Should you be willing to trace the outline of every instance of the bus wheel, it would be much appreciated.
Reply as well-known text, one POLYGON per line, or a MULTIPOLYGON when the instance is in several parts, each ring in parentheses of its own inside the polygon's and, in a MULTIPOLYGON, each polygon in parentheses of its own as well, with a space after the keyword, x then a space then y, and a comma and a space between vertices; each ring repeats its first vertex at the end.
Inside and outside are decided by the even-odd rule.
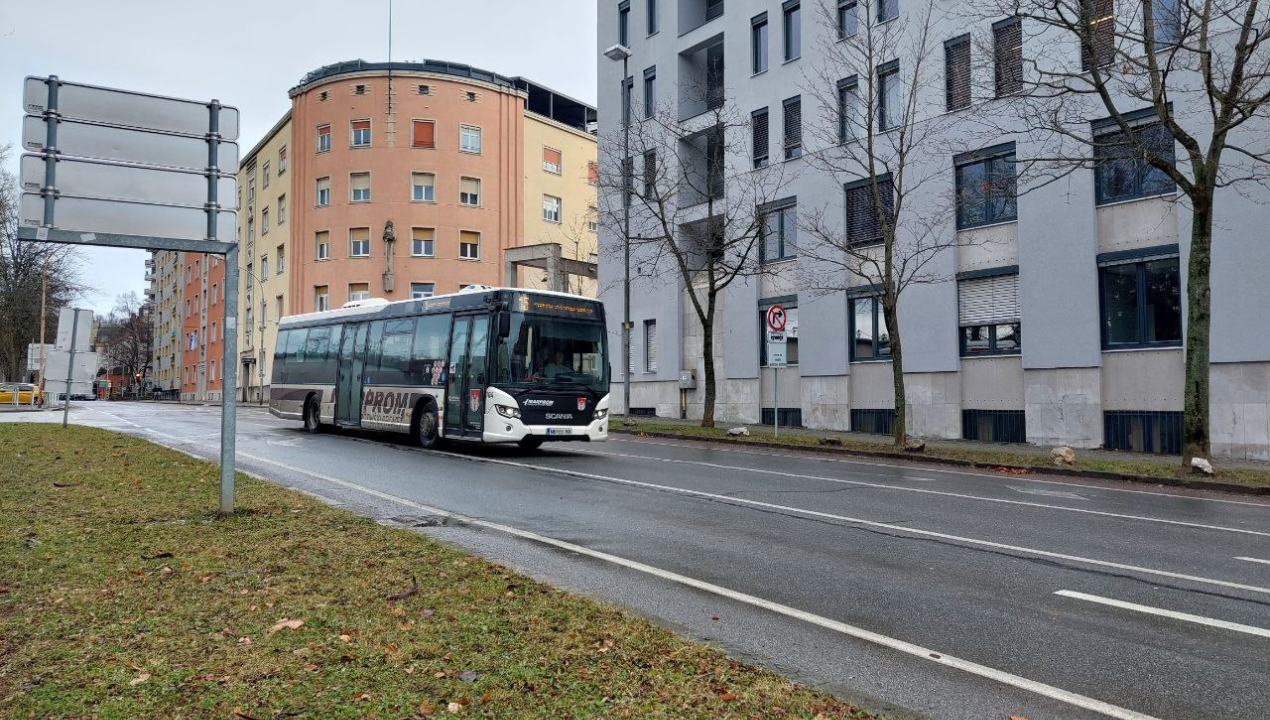
POLYGON ((437 412, 434 404, 429 402, 422 405, 416 413, 416 418, 414 424, 414 435, 419 446, 425 449, 432 449, 438 447, 441 441, 437 412))
POLYGON ((541 438, 533 436, 527 436, 518 442, 519 445, 522 449, 531 451, 536 450, 542 446, 543 442, 541 438))
POLYGON ((303 416, 304 424, 304 430, 311 434, 315 434, 321 431, 320 410, 320 405, 315 396, 310 396, 305 403, 303 416))

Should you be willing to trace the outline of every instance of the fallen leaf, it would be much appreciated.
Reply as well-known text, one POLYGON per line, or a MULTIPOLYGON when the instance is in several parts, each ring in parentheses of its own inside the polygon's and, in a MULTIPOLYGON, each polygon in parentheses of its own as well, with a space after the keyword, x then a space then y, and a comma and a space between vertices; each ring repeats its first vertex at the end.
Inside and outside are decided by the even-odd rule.
POLYGON ((435 678, 440 679, 446 677, 446 672, 444 671, 438 671, 433 674, 434 679, 435 678))
POLYGON ((431 716, 435 711, 435 706, 427 701, 422 701, 418 707, 417 713, 422 716, 431 716))
POLYGON ((129 682, 129 686, 135 686, 142 683, 146 681, 151 677, 151 673, 141 673, 140 675, 129 682))
POLYGON ((347 643, 351 641, 351 636, 346 633, 339 635, 339 639, 344 642, 347 643))
POLYGON ((233 716, 242 720, 256 720, 258 719, 247 714, 238 708, 234 708, 232 712, 233 716))
POLYGON ((470 701, 465 697, 460 697, 457 702, 461 705, 465 707, 469 705, 470 701))
POLYGON ((317 670, 318 666, 315 664, 307 664, 302 668, 307 672, 313 672, 317 670))
POLYGON ((353 700, 357 702, 368 702, 372 699, 369 693, 362 692, 358 692, 353 695, 353 700))
POLYGON ((718 697, 721 701, 726 702, 732 702, 736 700, 737 696, 730 692, 726 692, 719 695, 718 697))
POLYGON ((1009 720, 1027 720, 1027 718, 1023 716, 1015 715, 1011 715, 1010 717, 1009 715, 1009 720))
POLYGON ((172 558, 174 557, 173 553, 169 552, 162 552, 151 556, 147 556, 143 555, 140 557, 144 560, 163 559, 172 558))
POLYGON ((300 628, 304 623, 304 621, 299 619, 283 619, 272 626, 268 632, 271 634, 286 629, 290 629, 295 630, 300 628))
POLYGON ((493 690, 491 689, 485 692, 481 697, 479 701, 481 705, 485 705, 489 703, 493 700, 493 690))
POLYGON ((394 644, 391 644, 384 646, 384 652, 391 654, 398 652, 398 646, 394 644))
POLYGON ((144 571, 133 569, 128 570, 128 573, 134 576, 140 576, 144 575, 144 571))
POLYGON ((453 714, 457 714, 462 712, 463 706, 456 702, 450 702, 447 706, 447 712, 453 714))
POLYGON ((253 641, 250 637, 242 637, 238 639, 238 646, 247 646, 251 645, 253 641))

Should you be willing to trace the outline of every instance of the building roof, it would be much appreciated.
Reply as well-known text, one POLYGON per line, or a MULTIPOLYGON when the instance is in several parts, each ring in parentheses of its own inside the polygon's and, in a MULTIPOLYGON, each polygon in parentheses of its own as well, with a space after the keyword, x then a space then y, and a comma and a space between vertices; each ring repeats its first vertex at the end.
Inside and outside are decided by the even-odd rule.
POLYGON ((361 73, 389 74, 393 72, 438 74, 490 84, 511 91, 519 91, 526 94, 526 110, 566 125, 588 132, 594 132, 596 117, 596 108, 520 76, 506 76, 464 64, 432 59, 424 59, 418 62, 370 62, 359 59, 331 64, 316 69, 304 75, 296 86, 288 92, 292 96, 304 91, 308 86, 342 75, 361 73))

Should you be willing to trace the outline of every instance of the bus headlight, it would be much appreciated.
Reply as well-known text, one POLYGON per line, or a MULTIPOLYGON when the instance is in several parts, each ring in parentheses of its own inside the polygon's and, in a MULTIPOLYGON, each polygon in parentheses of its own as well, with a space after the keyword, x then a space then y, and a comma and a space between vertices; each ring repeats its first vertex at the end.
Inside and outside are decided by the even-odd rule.
POLYGON ((608 413, 608 409, 600 409, 595 411, 593 417, 593 421, 598 421, 603 420, 607 417, 608 413))
POLYGON ((497 404, 494 406, 497 413, 502 416, 508 418, 514 418, 518 419, 521 417, 521 413, 519 409, 513 407, 497 404))

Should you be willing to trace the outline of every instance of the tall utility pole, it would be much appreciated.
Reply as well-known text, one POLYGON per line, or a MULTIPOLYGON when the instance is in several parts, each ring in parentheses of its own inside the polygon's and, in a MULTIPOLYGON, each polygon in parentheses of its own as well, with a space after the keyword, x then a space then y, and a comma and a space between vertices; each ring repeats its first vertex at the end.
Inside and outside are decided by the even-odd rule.
POLYGON ((628 63, 631 52, 629 48, 621 44, 617 44, 604 51, 604 55, 613 61, 621 59, 623 71, 621 111, 624 115, 621 119, 624 128, 623 139, 622 178, 624 274, 623 295, 622 356, 624 399, 624 425, 633 425, 631 413, 631 365, 630 360, 631 338, 630 295, 631 291, 630 268, 630 209, 629 186, 633 181, 633 168, 631 164, 629 144, 631 115, 634 111, 628 102, 632 95, 627 86, 629 79, 628 63))
POLYGON ((47 318, 46 313, 46 306, 48 259, 46 255, 41 274, 41 296, 39 320, 39 375, 37 385, 43 391, 45 383, 45 347, 47 318))

